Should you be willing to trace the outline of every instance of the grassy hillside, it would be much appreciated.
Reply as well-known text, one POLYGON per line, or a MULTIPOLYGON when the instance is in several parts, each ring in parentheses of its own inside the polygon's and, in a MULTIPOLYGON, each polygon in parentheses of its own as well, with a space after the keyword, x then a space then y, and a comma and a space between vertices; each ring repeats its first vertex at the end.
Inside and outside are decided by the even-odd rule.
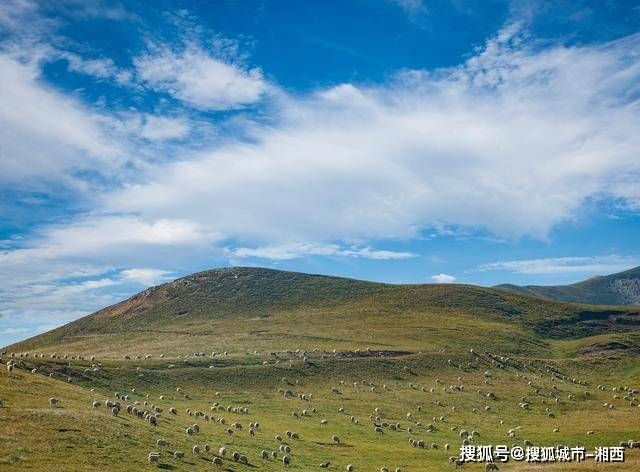
POLYGON ((145 291, 127 300, 54 330, 9 347, 10 351, 46 350, 73 353, 95 352, 100 355, 131 354, 181 354, 200 349, 236 352, 249 345, 267 349, 287 348, 292 343, 303 349, 324 348, 348 349, 354 345, 363 348, 376 346, 383 348, 392 346, 406 350, 436 350, 443 347, 463 346, 491 337, 502 352, 541 354, 549 348, 546 339, 574 338, 607 333, 622 333, 634 331, 640 326, 640 309, 575 305, 539 299, 498 290, 466 285, 391 285, 340 278, 254 268, 233 268, 198 273, 145 291))
POLYGON ((640 305, 640 266, 624 272, 603 276, 594 277, 578 283, 561 286, 537 286, 533 285, 523 286, 508 284, 499 285, 495 287, 521 294, 577 303, 584 303, 604 305, 640 305))
MULTIPOLYGON (((345 471, 349 463, 355 471, 436 471, 455 469, 449 457, 458 456, 462 440, 478 445, 515 444, 555 445, 616 446, 631 439, 640 441, 638 378, 640 374, 640 309, 569 304, 499 290, 460 285, 390 285, 262 269, 234 268, 200 273, 144 291, 130 299, 52 331, 1 350, 0 362, 15 362, 14 371, 0 373, 0 470, 126 471, 143 469, 252 471, 313 470, 345 471), (157 427, 127 411, 127 406, 151 414, 157 406, 157 427), (122 407, 117 417, 104 404, 117 396, 122 407), (219 468, 211 464, 222 446, 228 449, 219 468), (146 455, 153 450, 161 453, 159 463, 149 466, 146 455), (289 467, 282 463, 284 445, 291 447, 289 467), (247 457, 247 465, 230 457, 233 450, 247 457), (197 422, 200 432, 189 435, 185 429, 197 422), (262 459, 262 450, 278 453, 276 458, 262 459), (412 447, 410 439, 424 441, 425 447, 412 447), (173 457, 175 450, 186 453, 182 460, 173 457), (226 432, 237 421, 243 428, 226 432), (287 437, 286 431, 298 433, 299 439, 287 437), (169 446, 157 446, 157 439, 165 439, 169 446), (50 396, 60 401, 50 407, 50 396), (202 452, 192 453, 195 444, 202 452)), ((549 471, 640 470, 640 448, 626 448, 623 464, 557 463, 543 466, 549 471)), ((512 461, 499 465, 500 470, 537 471, 540 466, 512 461)), ((484 470, 484 463, 465 464, 467 470, 484 470)))

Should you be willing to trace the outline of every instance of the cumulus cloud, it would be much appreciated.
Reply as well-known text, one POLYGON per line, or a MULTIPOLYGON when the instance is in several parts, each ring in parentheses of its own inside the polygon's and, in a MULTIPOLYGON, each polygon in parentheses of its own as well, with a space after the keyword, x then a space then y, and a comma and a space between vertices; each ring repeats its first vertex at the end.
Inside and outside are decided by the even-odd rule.
POLYGON ((505 261, 486 264, 479 266, 479 271, 505 271, 524 274, 556 274, 587 273, 605 275, 630 269, 636 266, 640 265, 640 256, 606 255, 604 256, 572 257, 546 258, 538 259, 505 261))
POLYGON ((195 44, 190 44, 183 50, 176 51, 166 46, 154 47, 151 52, 134 59, 138 78, 153 89, 167 93, 198 109, 205 110, 224 110, 242 107, 259 101, 267 89, 267 84, 259 68, 247 69, 238 64, 219 59, 195 44))
POLYGON ((431 280, 435 283, 453 283, 456 281, 456 277, 443 273, 442 273, 431 276, 431 280))

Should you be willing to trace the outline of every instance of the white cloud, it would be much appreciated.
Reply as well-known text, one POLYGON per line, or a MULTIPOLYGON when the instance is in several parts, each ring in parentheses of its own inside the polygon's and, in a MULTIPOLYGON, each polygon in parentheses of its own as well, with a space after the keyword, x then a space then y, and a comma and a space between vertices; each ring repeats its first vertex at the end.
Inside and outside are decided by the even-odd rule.
POLYGON ((132 72, 125 69, 118 68, 112 59, 108 58, 88 59, 74 53, 66 51, 54 51, 55 56, 67 60, 69 70, 85 74, 101 79, 112 79, 121 85, 127 85, 131 83, 132 77, 132 72))
POLYGON ((120 273, 123 278, 145 286, 151 286, 167 280, 170 271, 148 268, 133 268, 131 269, 124 270, 120 273))
POLYGON ((276 260, 286 260, 309 256, 342 257, 374 259, 379 260, 398 260, 416 257, 414 253, 383 250, 376 250, 369 247, 363 247, 353 246, 345 248, 335 244, 302 243, 290 243, 252 248, 242 247, 238 248, 228 249, 228 254, 234 258, 256 258, 276 260))
POLYGON ((0 268, 18 264, 25 264, 34 259, 51 260, 69 257, 86 257, 95 261, 104 254, 135 252, 138 247, 150 247, 197 244, 216 241, 216 233, 208 233, 196 223, 182 219, 161 219, 149 221, 130 216, 106 216, 88 217, 68 225, 40 228, 40 236, 32 238, 29 242, 31 247, 0 251, 0 268))
POLYGON ((192 130, 192 124, 187 117, 181 116, 167 116, 133 112, 122 114, 120 121, 114 122, 114 130, 129 136, 152 142, 159 142, 182 139, 188 136, 192 130))
POLYGON ((640 265, 640 257, 634 256, 606 255, 606 256, 572 257, 546 258, 540 259, 505 261, 486 264, 479 266, 479 270, 484 271, 506 271, 525 274, 554 274, 577 273, 585 273, 605 275, 622 271, 627 270, 636 266, 640 265))
POLYGON ((198 46, 192 44, 180 51, 175 51, 166 46, 154 48, 151 52, 134 60, 139 79, 156 90, 166 92, 197 109, 206 110, 223 110, 237 108, 252 104, 260 100, 268 87, 259 69, 246 69, 237 64, 218 59, 198 46))
POLYGON ((0 53, 0 181, 13 181, 40 176, 65 179, 70 176, 64 172, 72 168, 96 168, 115 167, 122 156, 121 150, 106 137, 101 127, 103 117, 91 111, 80 103, 42 84, 39 80, 39 66, 37 62, 23 62, 7 54, 0 53))
POLYGON ((638 159, 640 110, 623 97, 633 94, 640 74, 640 63, 633 52, 640 52, 640 35, 602 46, 529 49, 520 43, 514 27, 488 42, 485 49, 458 68, 430 73, 412 71, 401 74, 393 83, 380 87, 337 86, 302 98, 282 97, 281 120, 276 126, 254 129, 254 143, 239 143, 189 156, 189 160, 170 163, 148 176, 147 182, 107 196, 105 206, 111 210, 139 213, 153 217, 182 217, 215 227, 223 236, 268 245, 288 240, 323 242, 356 239, 410 238, 436 222, 444 226, 482 228, 501 237, 528 235, 544 239, 555 225, 580 217, 585 200, 616 197, 629 203, 637 198, 638 159), (617 186, 611 182, 626 179, 627 186, 617 186))
POLYGON ((445 284, 449 283, 453 283, 456 281, 456 277, 447 274, 441 273, 436 275, 431 276, 431 280, 436 283, 441 283, 445 284))

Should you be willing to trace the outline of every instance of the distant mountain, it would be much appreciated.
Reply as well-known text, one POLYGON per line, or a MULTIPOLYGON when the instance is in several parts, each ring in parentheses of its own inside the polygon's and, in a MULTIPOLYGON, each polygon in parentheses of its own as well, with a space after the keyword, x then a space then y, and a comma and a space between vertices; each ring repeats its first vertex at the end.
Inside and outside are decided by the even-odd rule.
POLYGON ((640 266, 626 271, 610 275, 593 277, 581 282, 569 285, 553 286, 537 286, 533 285, 521 286, 509 284, 504 284, 493 287, 521 294, 542 297, 550 299, 570 302, 603 305, 640 305, 640 266))

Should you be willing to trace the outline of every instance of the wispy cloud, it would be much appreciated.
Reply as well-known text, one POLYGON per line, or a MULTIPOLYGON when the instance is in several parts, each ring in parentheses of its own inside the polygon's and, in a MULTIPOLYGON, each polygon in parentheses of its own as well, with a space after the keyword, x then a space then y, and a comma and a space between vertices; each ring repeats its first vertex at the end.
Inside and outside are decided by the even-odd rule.
POLYGON ((369 247, 361 247, 355 246, 345 247, 335 244, 295 243, 284 244, 251 248, 244 247, 227 249, 227 253, 234 258, 255 258, 275 260, 286 260, 309 256, 345 257, 354 258, 360 258, 380 260, 399 260, 417 257, 417 255, 409 252, 405 252, 373 249, 369 247))
POLYGON ((626 270, 634 267, 640 265, 640 256, 607 255, 605 256, 571 257, 548 258, 538 259, 505 261, 486 264, 479 266, 478 270, 483 271, 505 271, 524 274, 555 274, 578 273, 585 273, 605 275, 626 270))

